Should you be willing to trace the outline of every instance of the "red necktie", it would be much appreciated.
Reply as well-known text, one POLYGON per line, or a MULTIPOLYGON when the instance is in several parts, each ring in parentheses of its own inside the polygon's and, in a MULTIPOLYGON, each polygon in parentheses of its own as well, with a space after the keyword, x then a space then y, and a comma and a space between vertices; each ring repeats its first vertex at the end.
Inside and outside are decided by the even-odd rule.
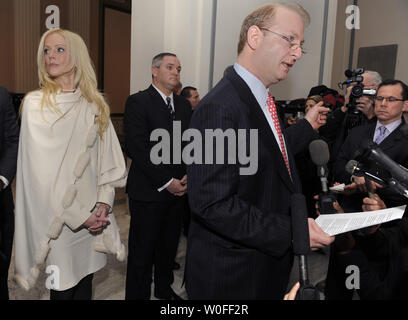
POLYGON ((268 92, 268 96, 267 105, 273 121, 275 129, 276 129, 278 136, 280 144, 283 159, 287 168, 289 174, 292 180, 293 180, 291 173, 288 159, 286 151, 283 137, 276 108, 274 101, 271 95, 268 92))

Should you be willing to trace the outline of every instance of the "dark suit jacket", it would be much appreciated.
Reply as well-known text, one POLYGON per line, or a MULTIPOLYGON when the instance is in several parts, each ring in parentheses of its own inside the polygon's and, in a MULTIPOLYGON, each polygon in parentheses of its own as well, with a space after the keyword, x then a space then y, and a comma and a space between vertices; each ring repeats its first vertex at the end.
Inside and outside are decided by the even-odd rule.
MULTIPOLYGON (((6 89, 0 87, 0 175, 6 178, 9 182, 9 186, 5 189, 0 191, 0 268, 1 276, 7 273, 8 267, 10 262, 14 227, 14 216, 13 211, 14 205, 10 186, 14 178, 16 172, 18 145, 19 131, 15 111, 8 93, 6 89)), ((2 298, 2 291, 0 295, 2 298)))
MULTIPOLYGON (((126 153, 132 160, 127 182, 127 192, 130 198, 134 200, 153 202, 173 201, 176 197, 172 195, 166 190, 159 192, 157 190, 173 178, 182 179, 186 173, 185 164, 173 164, 173 120, 169 111, 163 99, 153 86, 145 90, 130 96, 127 100, 124 118, 125 138, 126 153), (151 133, 156 129, 164 129, 169 133, 170 141, 170 164, 160 164, 156 165, 152 163, 150 155, 152 148, 160 142, 151 140, 151 133)), ((191 107, 188 101, 182 97, 174 95, 175 115, 175 121, 181 121, 181 133, 188 128, 191 116, 191 107)), ((169 152, 163 151, 163 157, 169 152)))
MULTIPOLYGON (((349 184, 351 176, 345 170, 345 166, 349 160, 355 159, 356 153, 364 140, 373 140, 376 123, 356 127, 351 130, 340 150, 339 155, 333 167, 334 173, 334 180, 338 182, 349 184)), ((383 151, 387 155, 396 162, 408 168, 408 137, 407 133, 401 130, 405 124, 404 119, 402 124, 390 134, 387 138, 383 140, 379 146, 383 151)), ((405 198, 397 194, 389 188, 378 189, 378 194, 384 201, 388 208, 405 204, 405 198)), ((340 197, 340 204, 343 205, 346 212, 361 211, 362 199, 365 195, 361 194, 356 194, 348 197, 340 197)), ((381 176, 387 173, 382 171, 381 168, 375 168, 378 172, 382 172, 381 176)))
POLYGON ((18 144, 19 132, 16 114, 9 95, 5 88, 0 87, 0 175, 5 177, 11 183, 13 180, 16 172, 17 160, 18 144))
POLYGON ((258 170, 256 174, 245 176, 239 174, 240 164, 192 164, 187 167, 188 193, 192 216, 187 245, 186 287, 190 299, 282 299, 286 289, 293 260, 291 245, 291 194, 301 192, 301 185, 295 168, 293 155, 303 149, 316 135, 309 123, 304 120, 284 132, 293 180, 291 181, 276 140, 264 114, 248 86, 236 72, 232 69, 200 103, 192 116, 191 127, 199 130, 204 135, 205 129, 245 129, 247 134, 247 153, 252 152, 255 146, 249 146, 249 129, 258 129, 258 170))

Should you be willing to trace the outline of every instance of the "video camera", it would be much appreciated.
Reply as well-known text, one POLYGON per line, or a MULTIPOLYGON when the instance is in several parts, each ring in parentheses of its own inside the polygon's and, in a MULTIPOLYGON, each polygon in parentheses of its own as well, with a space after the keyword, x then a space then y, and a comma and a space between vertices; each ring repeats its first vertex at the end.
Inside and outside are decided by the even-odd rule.
POLYGON ((362 75, 364 72, 364 68, 357 68, 353 70, 349 69, 345 71, 345 75, 347 78, 347 80, 339 85, 341 85, 342 89, 344 85, 350 85, 356 83, 352 88, 351 91, 348 105, 347 106, 349 115, 347 127, 350 129, 361 124, 363 115, 357 108, 357 100, 363 96, 375 96, 377 91, 372 89, 368 90, 364 89, 364 85, 363 84, 364 78, 362 75))

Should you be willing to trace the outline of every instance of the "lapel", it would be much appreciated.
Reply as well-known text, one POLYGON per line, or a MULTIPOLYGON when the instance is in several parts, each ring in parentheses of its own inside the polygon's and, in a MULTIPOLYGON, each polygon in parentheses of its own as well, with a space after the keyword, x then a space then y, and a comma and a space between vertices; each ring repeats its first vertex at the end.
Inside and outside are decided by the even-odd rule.
MULTIPOLYGON (((227 78, 232 84, 236 90, 241 100, 248 109, 251 128, 258 129, 259 138, 267 148, 277 164, 277 170, 282 180, 293 193, 294 191, 294 185, 290 177, 282 156, 281 152, 271 128, 259 104, 246 83, 233 69, 226 76, 227 78)), ((293 163, 293 158, 289 161, 293 163)), ((293 176, 295 171, 291 171, 293 176)))
MULTIPOLYGON (((399 145, 399 141, 405 138, 405 136, 401 130, 402 126, 406 124, 403 118, 402 117, 402 123, 390 134, 379 144, 380 148, 384 151, 396 146, 397 145, 399 145)), ((375 125, 374 128, 373 133, 371 137, 375 136, 374 135, 375 125)))
POLYGON ((165 102, 162 97, 152 85, 150 85, 148 89, 148 92, 150 96, 152 104, 155 108, 158 108, 161 113, 166 115, 168 117, 169 121, 172 121, 173 120, 171 116, 170 112, 165 102))
POLYGON ((175 112, 175 119, 178 120, 182 119, 182 108, 180 108, 179 103, 181 103, 179 95, 173 94, 173 101, 175 112))

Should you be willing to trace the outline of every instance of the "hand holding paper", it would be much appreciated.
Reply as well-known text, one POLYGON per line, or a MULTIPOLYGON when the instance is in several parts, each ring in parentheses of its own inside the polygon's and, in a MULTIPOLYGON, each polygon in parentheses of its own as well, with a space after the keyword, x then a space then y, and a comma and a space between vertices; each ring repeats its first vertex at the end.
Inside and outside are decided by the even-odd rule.
POLYGON ((398 207, 374 211, 340 214, 332 214, 320 215, 316 220, 317 225, 326 233, 332 236, 339 234, 364 228, 388 222, 394 220, 403 218, 406 206, 398 207))

